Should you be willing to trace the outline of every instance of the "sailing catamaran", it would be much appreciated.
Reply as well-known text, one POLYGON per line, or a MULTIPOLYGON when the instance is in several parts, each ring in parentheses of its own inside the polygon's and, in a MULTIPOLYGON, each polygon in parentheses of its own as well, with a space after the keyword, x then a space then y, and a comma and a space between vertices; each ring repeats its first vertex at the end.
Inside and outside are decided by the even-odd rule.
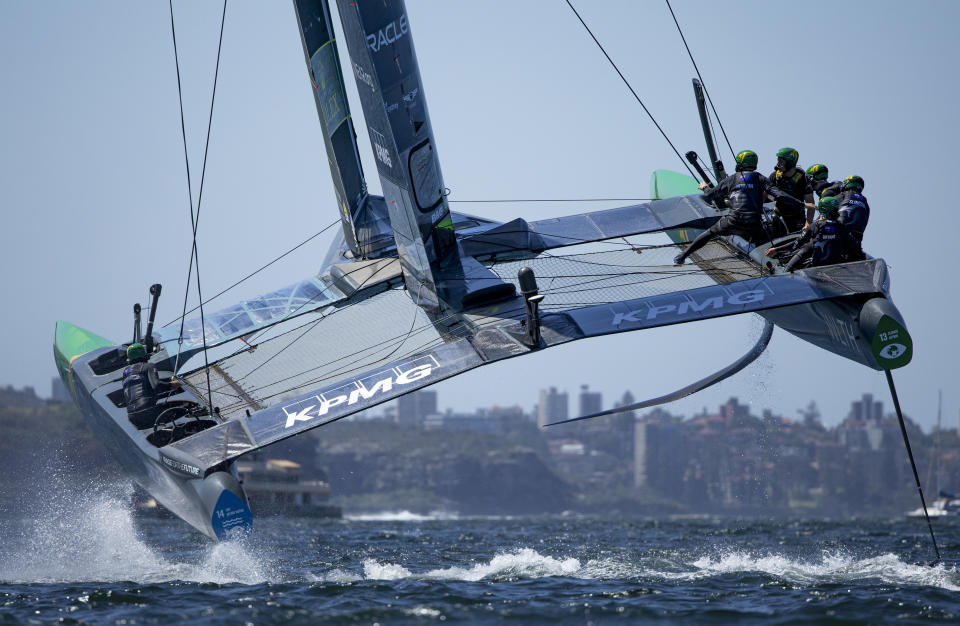
POLYGON ((662 402, 704 388, 738 371, 763 351, 774 324, 807 341, 878 371, 906 366, 913 347, 903 319, 890 299, 886 264, 878 258, 784 274, 779 264, 736 236, 717 239, 692 256, 693 266, 672 267, 676 244, 688 242, 723 213, 702 200, 695 178, 660 169, 652 174, 652 202, 529 222, 521 218, 505 223, 450 211, 404 0, 336 1, 383 196, 368 193, 327 0, 294 0, 296 14, 336 194, 342 229, 318 272, 287 287, 172 328, 152 328, 160 291, 156 285, 146 335, 151 362, 183 383, 164 403, 190 402, 198 408, 174 420, 161 417, 154 426, 140 430, 127 419, 121 380, 128 343, 118 344, 62 321, 56 327, 54 349, 58 370, 96 434, 139 484, 166 507, 205 535, 222 539, 252 526, 252 516, 236 471, 236 460, 245 454, 475 368, 580 339, 751 312, 767 319, 767 331, 751 352, 717 374, 655 401, 662 402), (675 245, 590 245, 634 235, 667 232, 675 245), (210 365, 178 367, 205 353, 211 356, 210 365))

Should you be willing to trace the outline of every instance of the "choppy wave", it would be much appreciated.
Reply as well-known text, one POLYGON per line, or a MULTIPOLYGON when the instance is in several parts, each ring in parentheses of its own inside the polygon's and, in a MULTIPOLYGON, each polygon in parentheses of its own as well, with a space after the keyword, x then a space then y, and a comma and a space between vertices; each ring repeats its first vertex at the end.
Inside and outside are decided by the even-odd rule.
POLYGON ((344 519, 351 521, 374 521, 379 522, 383 521, 412 522, 456 520, 460 518, 457 513, 443 512, 439 511, 430 513, 425 515, 411 512, 407 510, 400 511, 388 511, 373 513, 368 513, 348 514, 344 515, 344 519))
POLYGON ((743 552, 733 551, 717 557, 702 557, 693 562, 696 571, 690 573, 670 574, 671 578, 700 578, 735 573, 762 573, 797 584, 806 585, 837 583, 878 579, 890 584, 932 586, 954 591, 960 590, 960 574, 954 566, 938 565, 934 567, 906 562, 896 555, 891 553, 860 559, 847 555, 823 553, 819 560, 805 561, 774 554, 759 556, 743 552))
POLYGON ((556 557, 542 554, 531 548, 524 548, 511 552, 501 553, 486 561, 416 573, 402 564, 366 559, 362 565, 362 576, 337 569, 323 577, 324 581, 345 583, 366 580, 394 580, 409 579, 463 581, 470 582, 544 578, 558 576, 582 579, 607 580, 630 579, 651 581, 704 579, 733 574, 762 574, 797 585, 810 586, 870 580, 879 580, 889 584, 927 586, 953 591, 960 590, 960 574, 955 567, 940 565, 933 567, 908 563, 891 553, 860 559, 851 556, 824 553, 819 560, 806 561, 776 554, 757 556, 742 552, 731 552, 715 557, 708 556, 684 558, 671 562, 658 559, 656 564, 615 559, 590 559, 585 561, 572 557, 556 557))
MULTIPOLYGON (((495 582, 556 577, 604 581, 618 580, 674 582, 693 581, 736 575, 761 575, 802 587, 875 581, 893 585, 927 587, 960 592, 960 574, 954 565, 930 567, 914 564, 889 551, 865 557, 839 552, 824 552, 816 557, 804 559, 773 550, 765 553, 731 549, 646 553, 642 551, 622 552, 615 557, 593 558, 561 548, 548 555, 528 546, 505 551, 491 550, 492 557, 468 559, 452 566, 431 568, 391 556, 366 557, 337 550, 341 556, 333 569, 323 564, 325 544, 320 542, 319 559, 312 567, 299 560, 304 553, 290 545, 283 556, 257 542, 256 534, 242 541, 219 543, 198 542, 179 523, 170 530, 171 545, 147 541, 138 530, 130 503, 131 485, 123 484, 63 490, 37 499, 43 502, 15 532, 7 532, 0 548, 0 581, 11 583, 105 582, 163 583, 179 581, 200 583, 256 585, 262 583, 306 581, 321 584, 349 584, 362 581, 395 581, 409 579, 432 581, 495 582)), ((443 514, 421 515, 403 511, 352 518, 367 521, 420 521, 450 519, 443 514)))

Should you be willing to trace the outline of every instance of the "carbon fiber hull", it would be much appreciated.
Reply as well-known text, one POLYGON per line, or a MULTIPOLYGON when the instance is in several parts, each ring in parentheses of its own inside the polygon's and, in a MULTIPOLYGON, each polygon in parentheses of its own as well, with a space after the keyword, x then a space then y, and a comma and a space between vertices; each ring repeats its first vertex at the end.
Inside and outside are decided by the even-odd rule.
POLYGON ((161 504, 203 534, 213 539, 224 539, 251 528, 252 518, 242 486, 238 481, 232 462, 200 476, 194 475, 163 459, 158 448, 147 439, 153 429, 139 430, 128 420, 126 409, 115 399, 122 398, 121 378, 122 368, 98 375, 91 366, 91 362, 117 351, 116 346, 95 350, 72 358, 69 365, 68 380, 70 391, 93 433, 135 481, 161 504))

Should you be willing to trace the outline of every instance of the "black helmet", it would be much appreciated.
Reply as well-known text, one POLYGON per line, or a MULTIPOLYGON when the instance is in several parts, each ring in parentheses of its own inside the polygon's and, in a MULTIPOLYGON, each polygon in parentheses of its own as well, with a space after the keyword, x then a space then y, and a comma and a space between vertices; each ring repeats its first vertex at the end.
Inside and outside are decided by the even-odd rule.
POLYGON ((865 186, 864 181, 860 176, 856 175, 852 175, 844 178, 844 184, 843 189, 846 190, 852 189, 858 192, 862 192, 865 186))

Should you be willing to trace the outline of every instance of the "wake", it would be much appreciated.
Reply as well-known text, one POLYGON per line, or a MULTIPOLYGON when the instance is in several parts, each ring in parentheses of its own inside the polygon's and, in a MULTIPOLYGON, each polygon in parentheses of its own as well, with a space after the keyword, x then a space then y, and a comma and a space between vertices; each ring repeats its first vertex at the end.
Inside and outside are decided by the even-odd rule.
POLYGON ((422 580, 475 582, 480 581, 498 582, 551 577, 563 577, 589 580, 690 581, 733 575, 754 575, 758 573, 796 585, 811 586, 878 580, 886 584, 935 587, 953 591, 960 590, 960 574, 955 567, 948 567, 941 564, 933 568, 905 562, 892 553, 862 559, 823 552, 819 560, 806 561, 775 554, 759 556, 737 551, 728 552, 716 557, 641 558, 639 562, 614 559, 590 559, 585 561, 572 557, 556 557, 542 554, 531 548, 523 548, 515 551, 500 553, 487 561, 416 573, 401 564, 368 559, 362 563, 362 575, 340 569, 334 570, 319 578, 324 582, 345 584, 368 580, 422 580))

